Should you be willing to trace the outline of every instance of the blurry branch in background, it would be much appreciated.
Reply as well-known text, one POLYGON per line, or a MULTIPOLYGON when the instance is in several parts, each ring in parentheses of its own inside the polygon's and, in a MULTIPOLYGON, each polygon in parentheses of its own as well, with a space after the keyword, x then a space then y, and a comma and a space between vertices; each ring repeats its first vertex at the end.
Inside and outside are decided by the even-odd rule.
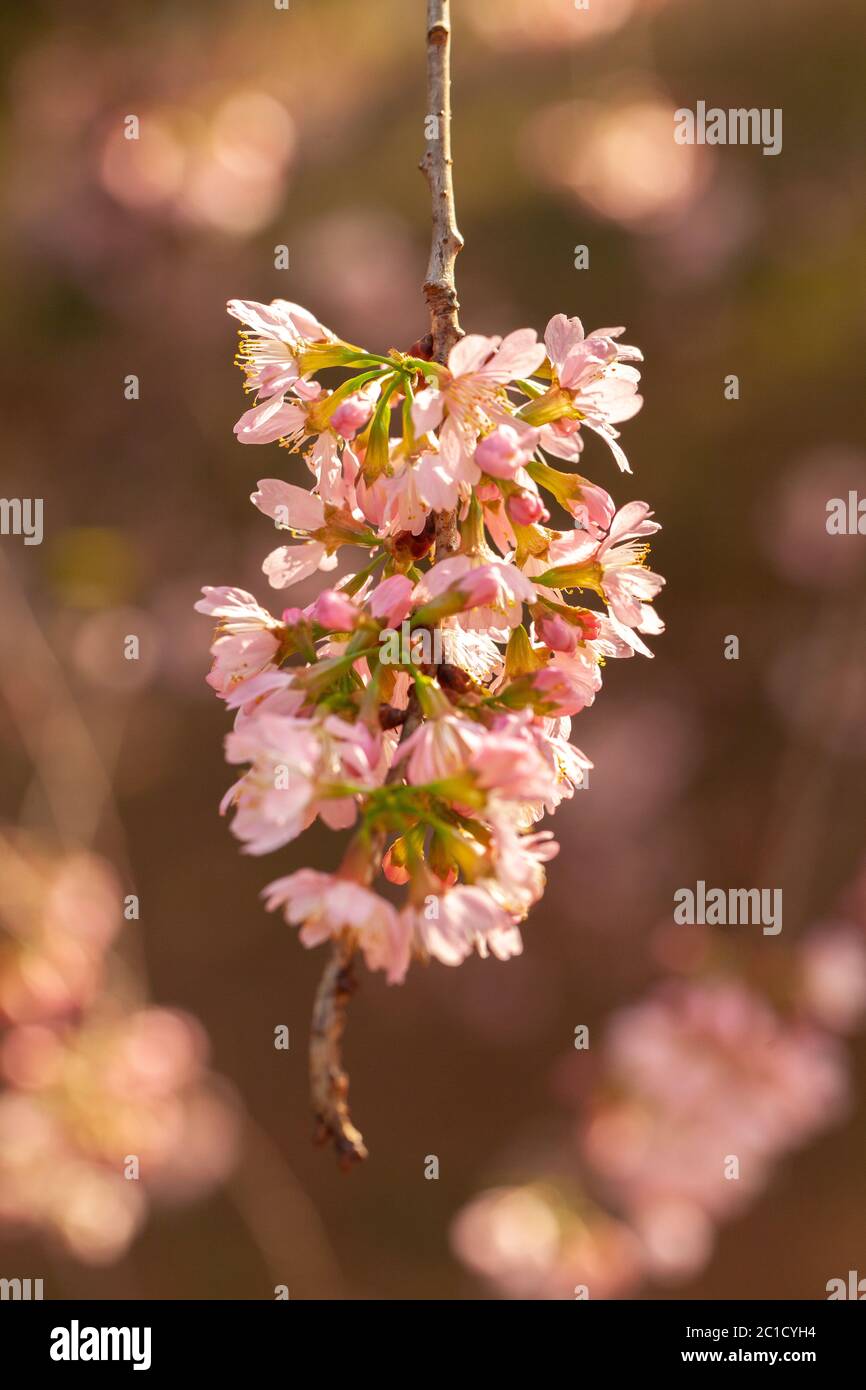
POLYGON ((339 1266, 317 1208, 270 1138, 249 1116, 243 1124, 243 1150, 237 1169, 230 1179, 229 1192, 276 1286, 286 1283, 287 1251, 292 1257, 290 1297, 344 1298, 346 1292, 339 1266))
POLYGON ((115 807, 112 789, 99 749, 69 687, 65 671, 42 632, 7 558, 0 552, 0 593, 4 617, 0 630, 0 690, 16 730, 40 782, 59 838, 67 845, 86 847, 92 844, 102 819, 107 816, 114 856, 126 862, 124 832, 115 807))

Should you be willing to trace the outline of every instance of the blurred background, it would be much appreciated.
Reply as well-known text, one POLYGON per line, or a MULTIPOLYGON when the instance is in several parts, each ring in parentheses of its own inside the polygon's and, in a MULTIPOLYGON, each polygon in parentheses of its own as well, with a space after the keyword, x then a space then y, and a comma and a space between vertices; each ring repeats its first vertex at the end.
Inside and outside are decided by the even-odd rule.
POLYGON ((554 829, 563 846, 519 960, 414 969, 399 990, 367 975, 352 1005, 347 1047, 354 1109, 373 1157, 348 1177, 310 1143, 305 1033, 322 960, 258 902, 263 883, 306 863, 330 867, 338 846, 319 827, 266 862, 242 857, 216 807, 231 777, 220 752, 228 717, 206 685, 210 624, 191 610, 202 584, 238 584, 269 600, 260 565, 273 535, 246 499, 260 475, 308 481, 300 460, 238 447, 231 429, 244 404, 226 298, 297 300, 350 342, 405 349, 427 329, 421 287, 429 244, 429 195, 418 170, 425 110, 423 0, 293 0, 287 12, 264 0, 74 6, 37 1, 5 10, 2 23, 4 496, 44 498, 44 543, 0 537, 0 1276, 44 1277, 46 1297, 241 1298, 383 1298, 590 1297, 824 1298, 827 1280, 866 1268, 863 1008, 866 1003, 866 861, 863 841, 866 667, 866 538, 826 533, 827 500, 866 494, 863 396, 866 30, 859 0, 634 0, 454 0, 454 104, 461 319, 467 331, 504 333, 566 311, 593 327, 623 323, 646 356, 643 412, 623 430, 635 478, 620 478, 601 440, 588 442, 584 470, 622 501, 647 499, 664 525, 652 562, 668 579, 654 661, 609 664, 599 701, 575 721, 574 740, 595 763, 590 788, 560 810, 554 829), (784 929, 674 927, 673 893, 702 879, 710 886, 782 888, 784 929), (674 144, 673 110, 708 106, 783 108, 784 151, 674 144), (740 1179, 723 1178, 720 1154, 740 1157, 740 1179))

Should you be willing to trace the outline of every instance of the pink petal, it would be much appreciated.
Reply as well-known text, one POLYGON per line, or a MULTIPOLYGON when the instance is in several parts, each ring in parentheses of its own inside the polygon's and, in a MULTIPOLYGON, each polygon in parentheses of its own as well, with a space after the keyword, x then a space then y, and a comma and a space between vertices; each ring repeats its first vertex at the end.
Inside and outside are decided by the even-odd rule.
POLYGON ((258 481, 258 490, 251 495, 251 500, 258 509, 281 525, 300 531, 315 531, 324 525, 324 507, 320 498, 304 489, 273 478, 258 481))

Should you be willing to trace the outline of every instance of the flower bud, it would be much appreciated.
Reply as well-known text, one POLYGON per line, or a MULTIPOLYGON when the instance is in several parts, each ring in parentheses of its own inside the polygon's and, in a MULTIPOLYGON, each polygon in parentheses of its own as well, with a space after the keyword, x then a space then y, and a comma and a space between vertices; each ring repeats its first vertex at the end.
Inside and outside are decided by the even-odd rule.
POLYGON ((322 627, 336 631, 344 632, 353 630, 357 623, 359 615, 357 607, 347 597, 336 590, 328 589, 320 594, 310 609, 310 618, 322 627))
POLYGON ((330 422, 331 428, 347 440, 354 438, 355 434, 365 425, 371 413, 371 403, 369 399, 358 395, 348 397, 338 405, 331 415, 330 422))
POLYGON ((406 575, 397 574, 381 582, 369 596, 368 607, 373 617, 388 627, 395 628, 408 616, 412 606, 411 596, 414 584, 406 575))
POLYGON ((550 650, 573 654, 583 634, 562 615, 548 611, 535 618, 535 629, 538 636, 550 650))
POLYGON ((385 877, 389 882, 400 885, 404 884, 409 881, 410 876, 406 843, 404 837, 398 837, 386 851, 382 859, 382 871, 385 877))
POLYGON ((511 520, 517 524, 526 526, 545 521, 549 519, 549 514, 538 494, 526 490, 510 495, 506 503, 506 511, 511 520))
POLYGON ((486 478, 482 477, 481 481, 474 487, 473 492, 476 499, 482 503, 494 503, 499 501, 501 497, 500 489, 496 483, 490 478, 486 478))
POLYGON ((479 441, 475 453, 475 460, 481 470, 491 476, 506 479, 513 479, 517 472, 532 454, 534 445, 528 446, 523 443, 517 430, 511 425, 501 425, 479 441))
POLYGON ((466 608, 490 606, 497 601, 499 594, 499 580, 495 569, 489 565, 483 565, 467 571, 454 586, 464 596, 466 608))
POLYGON ((589 609, 582 609, 578 612, 583 641, 593 641, 599 638, 601 630, 601 615, 589 609))

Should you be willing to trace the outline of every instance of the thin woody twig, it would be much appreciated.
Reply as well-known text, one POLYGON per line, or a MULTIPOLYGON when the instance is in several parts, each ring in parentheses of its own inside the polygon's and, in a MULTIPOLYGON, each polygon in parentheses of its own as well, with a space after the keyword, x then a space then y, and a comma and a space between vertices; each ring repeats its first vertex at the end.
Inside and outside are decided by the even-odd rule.
POLYGON ((450 0, 427 0, 427 146, 420 165, 429 183, 432 205, 432 233, 431 250, 424 287, 424 294, 430 311, 433 360, 444 363, 451 348, 461 335, 458 317, 459 304, 455 284, 455 259, 464 242, 457 226, 452 175, 450 82, 450 0))
MULTIPOLYGON (((431 315, 432 360, 444 364, 452 347, 462 335, 458 317, 459 305, 455 282, 455 260, 464 242, 457 226, 452 174, 450 76, 450 0, 427 0, 427 146, 419 166, 428 179, 432 208, 432 231, 431 250, 423 292, 431 315)), ((436 559, 459 549, 460 539, 455 510, 436 513, 436 559)))
POLYGON ((347 1168, 368 1156, 361 1132, 353 1125, 348 1105, 349 1078, 341 1063, 341 1042, 346 1023, 347 1004, 355 987, 352 959, 355 947, 347 935, 335 941, 315 996, 311 1026, 310 1049, 311 1094, 316 1122, 315 1141, 324 1144, 330 1139, 334 1143, 341 1166, 347 1168))
MULTIPOLYGON (((333 1142, 341 1165, 346 1170, 369 1155, 362 1136, 352 1120, 348 1102, 349 1078, 342 1064, 342 1038, 346 1027, 348 1003, 356 987, 353 965, 354 944, 349 934, 333 942, 330 956, 317 990, 313 1006, 309 1058, 311 1096, 316 1125, 314 1138, 317 1143, 333 1142)), ((410 693, 400 736, 401 743, 411 735, 420 723, 421 715, 414 689, 410 693)), ((377 870, 384 847, 384 835, 369 848, 368 869, 371 879, 377 870)), ((393 763, 386 781, 392 782, 402 775, 402 765, 393 763)))

